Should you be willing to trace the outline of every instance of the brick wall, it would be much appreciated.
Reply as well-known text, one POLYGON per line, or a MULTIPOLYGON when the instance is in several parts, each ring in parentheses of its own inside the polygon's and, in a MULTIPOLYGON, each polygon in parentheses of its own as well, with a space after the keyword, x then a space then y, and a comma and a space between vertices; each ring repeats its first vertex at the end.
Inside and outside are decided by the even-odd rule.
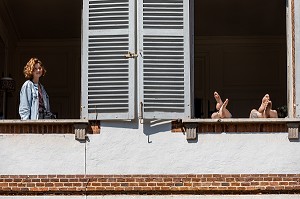
POLYGON ((96 194, 261 194, 275 194, 300 193, 300 174, 225 174, 201 174, 193 175, 188 174, 184 175, 0 175, 0 195, 28 195, 51 194, 69 195, 96 194))

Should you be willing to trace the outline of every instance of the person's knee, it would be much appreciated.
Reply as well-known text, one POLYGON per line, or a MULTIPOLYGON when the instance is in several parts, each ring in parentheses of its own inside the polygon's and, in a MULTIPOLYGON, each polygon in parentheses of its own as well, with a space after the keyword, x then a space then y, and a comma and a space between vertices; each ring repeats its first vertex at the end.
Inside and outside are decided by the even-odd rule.
POLYGON ((270 117, 273 118, 278 118, 278 115, 277 110, 271 110, 270 113, 270 117))
POLYGON ((211 116, 212 119, 218 119, 219 117, 218 113, 216 112, 214 112, 211 116))
POLYGON ((252 109, 250 113, 250 118, 258 118, 258 111, 256 109, 252 109))

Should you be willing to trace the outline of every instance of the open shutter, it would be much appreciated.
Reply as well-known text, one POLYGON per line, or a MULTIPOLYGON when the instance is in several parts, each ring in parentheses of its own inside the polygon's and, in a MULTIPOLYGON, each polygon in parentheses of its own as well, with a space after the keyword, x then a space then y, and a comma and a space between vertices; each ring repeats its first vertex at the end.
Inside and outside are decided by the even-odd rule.
POLYGON ((139 91, 143 113, 142 118, 149 119, 155 118, 160 119, 169 119, 186 118, 190 117, 191 112, 190 107, 190 67, 189 14, 189 0, 141 0, 138 5, 138 18, 139 22, 138 29, 138 34, 139 52, 141 56, 138 59, 139 79, 140 87, 139 91))
POLYGON ((134 119, 134 59, 123 56, 135 51, 134 42, 135 38, 134 31, 135 27, 134 6, 134 0, 83 0, 83 17, 82 48, 82 118, 93 120, 96 119, 134 119))

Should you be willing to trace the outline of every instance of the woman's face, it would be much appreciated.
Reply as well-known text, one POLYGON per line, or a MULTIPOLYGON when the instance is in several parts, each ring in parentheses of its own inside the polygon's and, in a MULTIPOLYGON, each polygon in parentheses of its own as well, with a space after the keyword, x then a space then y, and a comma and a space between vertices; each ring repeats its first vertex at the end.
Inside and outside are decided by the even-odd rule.
POLYGON ((43 69, 42 68, 39 63, 36 63, 34 66, 33 77, 34 79, 39 78, 42 76, 43 69))

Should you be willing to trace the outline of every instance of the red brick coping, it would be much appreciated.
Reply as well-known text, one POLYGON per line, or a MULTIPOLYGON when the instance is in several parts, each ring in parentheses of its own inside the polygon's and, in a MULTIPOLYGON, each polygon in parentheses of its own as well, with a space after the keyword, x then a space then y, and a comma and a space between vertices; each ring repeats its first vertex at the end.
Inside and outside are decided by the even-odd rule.
POLYGON ((283 194, 300 193, 300 174, 181 174, 179 175, 0 175, 0 195, 42 195, 40 194, 75 195, 130 194, 220 194, 283 194))
MULTIPOLYGON (((300 119, 298 118, 286 119, 288 118, 279 118, 275 119, 224 119, 220 120, 216 119, 201 119, 179 120, 172 121, 171 132, 179 132, 181 133, 186 131, 185 125, 188 123, 197 125, 197 133, 208 133, 235 132, 239 133, 246 132, 288 132, 288 124, 293 124, 300 127, 300 119)), ((76 119, 59 119, 57 120, 28 120, 24 121, 18 120, 0 120, 0 134, 74 134, 75 129, 77 124, 87 124, 87 134, 99 134, 101 128, 100 121, 96 121, 76 119)))
POLYGON ((240 133, 245 132, 288 132, 288 124, 293 124, 300 125, 300 118, 269 118, 265 119, 261 118, 257 119, 241 118, 236 118, 232 119, 198 119, 178 120, 172 121, 172 132, 186 132, 185 124, 195 124, 198 133, 211 133, 232 132, 240 133))
POLYGON ((0 134, 74 134, 76 127, 76 125, 80 125, 82 124, 87 125, 87 133, 94 134, 99 134, 100 132, 100 121, 91 121, 79 119, 57 119, 55 120, 4 120, 0 120, 0 134))

